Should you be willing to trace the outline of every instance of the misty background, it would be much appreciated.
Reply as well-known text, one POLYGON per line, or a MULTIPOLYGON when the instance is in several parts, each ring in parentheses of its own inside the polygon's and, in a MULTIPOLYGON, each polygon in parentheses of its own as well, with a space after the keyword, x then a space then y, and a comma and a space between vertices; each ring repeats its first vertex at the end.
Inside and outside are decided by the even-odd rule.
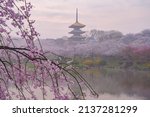
POLYGON ((149 14, 150 8, 150 1, 148 0, 41 0, 29 0, 33 5, 34 6, 32 12, 32 18, 36 20, 35 26, 37 30, 41 34, 41 38, 52 38, 54 39, 59 38, 63 36, 71 36, 67 34, 70 31, 68 27, 69 26, 75 21, 75 9, 78 8, 79 10, 79 21, 80 21, 86 25, 85 31, 89 31, 93 29, 104 30, 117 30, 123 33, 123 34, 132 33, 138 33, 143 30, 145 29, 149 29, 150 25, 150 12, 149 14))

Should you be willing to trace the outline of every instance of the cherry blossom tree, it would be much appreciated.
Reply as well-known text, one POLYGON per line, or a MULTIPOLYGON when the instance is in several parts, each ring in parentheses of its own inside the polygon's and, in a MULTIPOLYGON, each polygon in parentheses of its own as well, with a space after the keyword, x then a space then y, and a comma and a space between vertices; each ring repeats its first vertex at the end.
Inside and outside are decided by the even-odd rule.
POLYGON ((50 96, 54 99, 85 99, 84 91, 83 88, 85 87, 89 89, 93 95, 97 95, 96 93, 86 80, 72 67, 67 65, 63 65, 59 64, 59 62, 48 59, 44 53, 41 43, 40 44, 39 34, 33 26, 35 21, 31 19, 31 14, 32 4, 26 0, 0 0, 0 99, 39 99, 38 95, 42 95, 42 99, 51 99, 50 96), (21 40, 25 40, 27 46, 16 47, 13 41, 12 35, 16 35, 21 40), (73 88, 75 84, 79 87, 79 92, 75 92, 73 88), (37 48, 34 43, 35 40, 37 40, 41 48, 37 48))

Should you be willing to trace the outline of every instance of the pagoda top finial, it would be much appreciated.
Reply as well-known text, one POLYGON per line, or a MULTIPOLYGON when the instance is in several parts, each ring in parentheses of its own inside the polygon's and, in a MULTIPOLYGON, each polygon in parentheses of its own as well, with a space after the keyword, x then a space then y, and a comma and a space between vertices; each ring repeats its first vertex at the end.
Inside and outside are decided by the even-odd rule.
POLYGON ((85 25, 80 23, 79 24, 78 12, 78 8, 76 8, 76 19, 75 23, 68 27, 71 28, 81 28, 85 27, 85 25))
POLYGON ((76 8, 76 22, 78 22, 78 8, 76 8))

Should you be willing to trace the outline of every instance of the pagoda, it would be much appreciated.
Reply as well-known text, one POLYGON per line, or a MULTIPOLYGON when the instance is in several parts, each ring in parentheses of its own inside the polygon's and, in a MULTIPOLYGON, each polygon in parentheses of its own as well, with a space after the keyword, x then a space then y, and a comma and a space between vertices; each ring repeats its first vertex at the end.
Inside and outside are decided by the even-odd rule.
POLYGON ((86 37, 84 37, 81 35, 85 33, 85 31, 83 31, 80 29, 85 27, 85 25, 80 23, 79 24, 78 17, 78 9, 76 9, 76 19, 75 23, 68 27, 74 29, 70 32, 68 33, 73 34, 69 39, 76 41, 79 41, 85 38, 86 37))

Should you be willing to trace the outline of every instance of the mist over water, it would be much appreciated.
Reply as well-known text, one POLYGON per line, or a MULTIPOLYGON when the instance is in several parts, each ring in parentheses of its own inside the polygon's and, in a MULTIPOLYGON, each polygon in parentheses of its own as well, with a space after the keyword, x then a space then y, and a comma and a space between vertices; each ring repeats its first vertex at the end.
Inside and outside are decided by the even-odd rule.
MULTIPOLYGON (((93 68, 95 69, 85 70, 84 69, 83 75, 86 79, 98 93, 99 95, 98 99, 150 99, 150 73, 147 71, 143 71, 125 70, 109 69, 105 69, 93 68)), ((92 99, 90 95, 90 93, 87 94, 88 99, 92 99)))
POLYGON ((97 97, 93 97, 90 93, 87 93, 86 99, 91 100, 145 100, 146 98, 145 97, 141 97, 136 95, 120 94, 119 95, 106 93, 100 94, 99 95, 97 99, 97 97))
MULTIPOLYGON (((90 91, 87 88, 83 87, 83 91, 85 96, 85 99, 90 100, 145 100, 150 99, 150 73, 147 71, 141 71, 127 70, 109 69, 105 69, 93 68, 91 69, 85 69, 81 71, 80 69, 80 71, 82 75, 88 82, 92 87, 98 94, 99 96, 97 97, 92 95, 90 91)), ((31 85, 31 88, 34 92, 35 96, 36 94, 37 99, 43 99, 41 90, 40 88, 34 89, 31 85)), ((49 87, 46 87, 45 85, 45 90, 47 90, 47 96, 44 98, 48 100, 54 99, 54 96, 52 92, 50 92, 49 87)), ((79 97, 80 99, 80 91, 79 86, 75 83, 72 87, 74 91, 79 97)), ((26 97, 30 98, 30 94, 28 92, 24 91, 24 93, 26 96, 26 97)), ((10 90, 14 92, 17 92, 16 88, 12 87, 11 88, 10 90)), ((64 92, 67 93, 67 89, 64 84, 64 92)), ((71 96, 70 94, 70 99, 75 99, 71 96)), ((15 96, 14 99, 17 99, 15 96)))

